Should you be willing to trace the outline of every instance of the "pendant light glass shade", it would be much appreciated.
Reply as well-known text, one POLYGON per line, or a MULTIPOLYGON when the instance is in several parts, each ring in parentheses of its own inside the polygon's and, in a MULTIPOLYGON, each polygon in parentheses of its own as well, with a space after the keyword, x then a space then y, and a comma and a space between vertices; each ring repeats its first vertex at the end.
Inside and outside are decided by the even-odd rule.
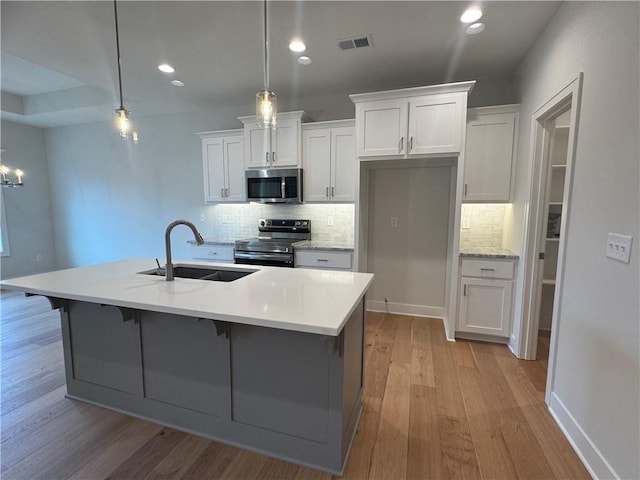
POLYGON ((131 113, 123 108, 118 108, 120 109, 115 110, 116 116, 116 126, 120 135, 124 138, 127 138, 131 132, 131 123, 129 117, 131 113))
POLYGON ((277 103, 277 99, 274 92, 268 90, 264 90, 256 93, 256 115, 258 124, 266 128, 271 127, 275 127, 276 123, 277 103))
POLYGON ((267 10, 267 0, 264 0, 264 89, 256 94, 256 121, 259 126, 265 128, 273 128, 276 126, 277 109, 277 99, 275 93, 269 89, 268 46, 268 33, 267 10))

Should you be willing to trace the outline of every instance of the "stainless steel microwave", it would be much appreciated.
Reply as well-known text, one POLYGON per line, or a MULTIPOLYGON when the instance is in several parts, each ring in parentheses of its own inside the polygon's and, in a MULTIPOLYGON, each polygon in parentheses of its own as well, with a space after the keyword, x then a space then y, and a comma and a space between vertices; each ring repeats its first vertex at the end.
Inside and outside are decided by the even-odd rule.
POLYGON ((250 202, 273 203, 303 203, 303 170, 299 169, 273 169, 251 170, 246 171, 247 198, 250 202))

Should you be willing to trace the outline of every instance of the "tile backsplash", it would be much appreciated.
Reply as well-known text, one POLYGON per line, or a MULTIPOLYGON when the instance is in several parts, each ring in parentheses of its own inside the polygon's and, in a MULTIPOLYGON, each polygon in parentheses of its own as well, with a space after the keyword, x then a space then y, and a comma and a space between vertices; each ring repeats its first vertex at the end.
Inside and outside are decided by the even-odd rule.
POLYGON ((503 240, 505 216, 510 205, 508 204, 462 204, 462 224, 460 240, 460 250, 478 248, 502 248, 503 244, 503 240), (464 228, 467 221, 469 228, 464 228))
POLYGON ((354 204, 311 204, 291 205, 251 204, 218 204, 205 208, 209 229, 203 227, 202 232, 205 237, 228 238, 237 239, 253 237, 257 236, 258 219, 263 218, 306 219, 311 220, 313 240, 353 244, 354 238, 354 204), (329 216, 333 218, 333 226, 328 225, 329 216))

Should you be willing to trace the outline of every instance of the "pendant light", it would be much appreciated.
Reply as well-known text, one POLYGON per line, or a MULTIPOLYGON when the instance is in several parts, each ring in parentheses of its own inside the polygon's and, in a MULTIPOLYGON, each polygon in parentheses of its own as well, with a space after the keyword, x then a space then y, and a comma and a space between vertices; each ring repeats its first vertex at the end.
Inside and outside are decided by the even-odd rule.
POLYGON ((269 90, 268 46, 268 33, 267 10, 267 0, 264 0, 264 89, 256 94, 256 117, 258 125, 265 128, 275 127, 276 123, 277 109, 277 99, 275 93, 269 90))
POLYGON ((117 58, 118 70, 119 92, 120 104, 119 108, 115 110, 116 115, 115 124, 120 136, 125 140, 132 139, 134 143, 138 143, 138 133, 132 129, 130 118, 130 111, 126 110, 123 103, 123 101, 121 67, 121 62, 119 36, 117 6, 117 2, 114 0, 114 8, 115 28, 116 40, 117 58))

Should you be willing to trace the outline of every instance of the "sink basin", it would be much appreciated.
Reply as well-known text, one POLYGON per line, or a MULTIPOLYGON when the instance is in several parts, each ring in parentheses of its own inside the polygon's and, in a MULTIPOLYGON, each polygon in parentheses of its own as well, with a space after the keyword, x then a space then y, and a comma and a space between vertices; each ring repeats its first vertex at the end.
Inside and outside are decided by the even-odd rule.
MULTIPOLYGON (((213 281, 230 282, 254 273, 257 270, 226 269, 222 269, 218 267, 183 265, 174 265, 173 272, 175 278, 186 278, 213 281)), ((137 273, 158 276, 164 276, 164 269, 160 273, 157 268, 137 273)))

